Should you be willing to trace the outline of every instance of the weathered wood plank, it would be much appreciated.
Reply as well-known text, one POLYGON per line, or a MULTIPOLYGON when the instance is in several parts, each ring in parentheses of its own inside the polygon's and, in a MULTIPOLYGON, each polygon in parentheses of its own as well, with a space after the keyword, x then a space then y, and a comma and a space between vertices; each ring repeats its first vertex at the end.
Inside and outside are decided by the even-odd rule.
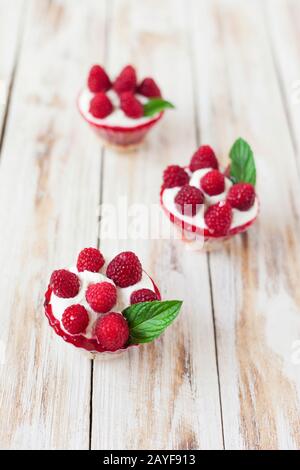
POLYGON ((283 100, 290 128, 291 137, 294 145, 294 149, 298 162, 298 171, 300 167, 300 70, 299 24, 300 20, 300 6, 298 1, 290 0, 286 1, 276 0, 272 2, 268 1, 264 3, 265 9, 265 16, 266 26, 269 31, 274 62, 278 76, 283 100))
POLYGON ((20 60, 8 118, 0 171, 0 221, 1 231, 0 264, 2 268, 0 305, 1 317, 0 340, 5 347, 6 357, 0 368, 0 423, 0 448, 89 448, 90 361, 76 350, 57 338, 47 324, 43 311, 43 296, 51 270, 74 263, 78 251, 84 246, 97 243, 97 239, 101 146, 81 120, 76 109, 75 100, 90 63, 95 60, 101 61, 104 55, 105 3, 92 0, 87 4, 78 0, 72 2, 35 0, 28 3, 28 13, 24 19, 25 27, 20 60))
POLYGON ((299 276, 299 183, 292 146, 261 9, 261 2, 222 1, 195 2, 190 17, 197 68, 199 121, 199 129, 202 142, 211 142, 224 159, 234 139, 241 135, 251 143, 256 154, 258 170, 258 190, 261 200, 261 213, 257 225, 225 249, 210 256, 216 326, 225 443, 225 448, 275 449, 300 447, 300 388, 299 365, 292 360, 293 344, 300 336, 300 307, 297 283, 299 276))
MULTIPOLYGON (((17 0, 14 2, 7 0, 1 0, 0 3, 0 136, 2 136, 2 128, 3 122, 7 113, 8 100, 10 95, 10 91, 12 84, 14 73, 14 68, 17 60, 18 48, 23 29, 21 21, 24 10, 23 8, 24 4, 23 0, 17 0)), ((1 146, 2 137, 0 138, 0 144, 1 146)))
MULTIPOLYGON (((222 437, 213 327, 206 256, 185 250, 181 242, 157 240, 134 240, 125 235, 125 240, 111 241, 101 238, 101 247, 105 253, 116 253, 123 248, 135 250, 139 255, 146 270, 154 276, 161 288, 164 298, 184 298, 184 308, 181 316, 162 338, 151 344, 129 352, 121 358, 107 362, 95 362, 94 383, 92 448, 120 449, 150 448, 169 449, 222 448, 222 437)), ((144 147, 134 155, 118 155, 106 150, 104 176, 103 201, 117 205, 121 196, 127 196, 129 206, 135 203, 143 204, 147 207, 158 202, 162 171, 167 164, 173 162, 186 162, 196 147, 193 107, 193 97, 191 67, 185 17, 185 1, 134 1, 118 0, 112 12, 112 29, 110 33, 109 68, 116 72, 129 61, 137 66, 140 76, 149 74, 156 77, 167 97, 176 103, 177 111, 168 113, 159 127, 153 131, 144 147)))

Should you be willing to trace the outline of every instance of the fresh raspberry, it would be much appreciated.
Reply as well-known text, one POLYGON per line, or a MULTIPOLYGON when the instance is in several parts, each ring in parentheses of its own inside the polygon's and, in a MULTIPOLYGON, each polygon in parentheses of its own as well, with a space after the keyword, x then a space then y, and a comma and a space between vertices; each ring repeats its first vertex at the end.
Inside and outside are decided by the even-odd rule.
POLYGON ((169 165, 165 170, 163 176, 163 187, 166 188, 180 187, 183 186, 189 182, 189 176, 185 170, 181 167, 177 165, 169 165))
POLYGON ((144 112, 144 110, 143 106, 134 95, 132 92, 125 92, 121 94, 120 99, 120 104, 121 108, 128 117, 135 119, 137 119, 143 116, 144 112))
POLYGON ((157 300, 157 295, 152 290, 144 288, 145 289, 140 289, 136 291, 135 291, 131 294, 130 301, 131 305, 134 304, 142 302, 149 302, 157 300))
POLYGON ((101 283, 92 284, 87 288, 86 295, 86 299, 89 304, 93 310, 99 313, 105 313, 111 310, 116 303, 117 298, 117 294, 116 287, 112 283, 108 282, 99 282, 101 283))
POLYGON ((152 78, 146 77, 140 84, 137 89, 137 93, 138 93, 145 96, 150 98, 161 97, 161 92, 159 88, 155 82, 152 78))
POLYGON ((211 168, 218 169, 218 162, 215 154, 213 150, 210 146, 206 145, 203 145, 195 152, 191 160, 190 165, 190 170, 193 172, 199 169, 206 168, 211 168))
POLYGON ((95 334, 99 343, 105 350, 110 351, 115 351, 122 348, 127 342, 129 337, 129 329, 128 324, 126 320, 121 313, 110 312, 100 318, 97 322, 95 328, 95 334))
POLYGON ((193 186, 187 184, 182 187, 177 194, 175 198, 175 204, 177 205, 178 209, 182 214, 191 216, 195 216, 198 210, 200 205, 204 204, 204 196, 200 189, 193 186))
POLYGON ((137 79, 135 69, 130 65, 129 65, 124 68, 123 69, 120 74, 115 81, 113 85, 114 90, 119 94, 123 93, 124 92, 131 91, 133 94, 135 90, 137 85, 137 79))
POLYGON ((104 69, 99 65, 94 65, 90 70, 88 78, 88 87, 91 92, 95 93, 104 92, 108 90, 111 86, 111 83, 109 78, 104 69))
POLYGON ((106 274, 109 278, 113 280, 115 284, 119 287, 127 287, 135 284, 141 280, 142 276, 142 267, 140 262, 137 256, 133 252, 127 251, 129 252, 123 252, 117 255, 109 264, 107 268, 106 274))
POLYGON ((65 310, 62 317, 62 322, 64 329, 68 332, 73 335, 81 333, 85 331, 88 325, 89 321, 89 316, 87 311, 84 306, 78 304, 68 306, 65 310))
POLYGON ((105 261, 103 256, 99 250, 95 248, 84 248, 79 254, 77 261, 77 268, 79 272, 87 271, 94 272, 99 272, 103 265, 104 265, 105 261))
POLYGON ((223 193, 225 189, 225 180, 224 175, 217 170, 211 170, 202 177, 200 181, 201 188, 202 188, 204 192, 205 192, 211 196, 217 195, 223 193))
POLYGON ((80 286, 80 282, 78 277, 76 274, 64 269, 59 270, 55 270, 52 274, 50 280, 50 287, 52 288, 53 292, 57 297, 64 298, 73 298, 78 294, 80 286))
POLYGON ((250 209, 253 205, 255 200, 255 192, 254 188, 251 184, 247 183, 237 183, 231 187, 227 196, 227 200, 233 208, 235 208, 241 211, 246 211, 250 209))
POLYGON ((113 110, 113 106, 110 100, 104 92, 100 92, 95 95, 90 102, 90 105, 89 112, 96 118, 102 119, 108 116, 113 110))
POLYGON ((223 236, 227 234, 229 230, 231 224, 232 218, 232 211, 231 207, 229 203, 224 201, 211 206, 206 210, 204 217, 205 222, 208 228, 211 233, 217 236, 223 236))

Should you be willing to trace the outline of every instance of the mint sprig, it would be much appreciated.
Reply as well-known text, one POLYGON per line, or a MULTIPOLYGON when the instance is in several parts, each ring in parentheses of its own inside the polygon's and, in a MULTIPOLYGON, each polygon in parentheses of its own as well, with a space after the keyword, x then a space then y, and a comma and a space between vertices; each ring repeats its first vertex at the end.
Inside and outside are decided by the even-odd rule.
POLYGON ((129 342, 132 344, 145 343, 150 342, 162 334, 165 329, 172 323, 179 313, 183 301, 174 300, 169 301, 163 301, 143 302, 132 305, 124 310, 123 313, 128 322, 130 333, 130 337, 129 342))
POLYGON ((256 169, 254 159, 253 152, 250 146, 246 141, 239 137, 234 143, 230 151, 230 158, 231 162, 230 167, 230 176, 234 183, 241 182, 250 183, 255 186, 256 180, 256 169))
POLYGON ((150 117, 166 109, 171 108, 175 108, 175 107, 171 102, 164 100, 160 98, 155 98, 151 99, 143 106, 144 110, 144 116, 149 117, 150 117))

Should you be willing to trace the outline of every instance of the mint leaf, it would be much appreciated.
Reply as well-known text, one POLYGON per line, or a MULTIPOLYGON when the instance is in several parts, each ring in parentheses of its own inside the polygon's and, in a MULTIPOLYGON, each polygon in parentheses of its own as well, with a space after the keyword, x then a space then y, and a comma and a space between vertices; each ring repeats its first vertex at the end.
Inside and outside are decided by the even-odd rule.
POLYGON ((162 301, 144 302, 132 305, 124 310, 123 314, 128 321, 130 333, 130 343, 134 344, 150 342, 159 336, 173 321, 179 313, 183 301, 173 300, 171 301, 162 301))
POLYGON ((231 162, 230 167, 230 175, 232 179, 235 183, 239 182, 243 182, 250 183, 255 186, 256 180, 256 169, 254 159, 253 152, 251 148, 247 142, 241 138, 240 138, 235 141, 230 151, 230 158, 231 162))
POLYGON ((148 101, 144 106, 144 116, 150 117, 151 116, 155 115, 155 114, 164 110, 168 108, 175 108, 175 107, 171 102, 164 100, 160 98, 153 98, 148 101))

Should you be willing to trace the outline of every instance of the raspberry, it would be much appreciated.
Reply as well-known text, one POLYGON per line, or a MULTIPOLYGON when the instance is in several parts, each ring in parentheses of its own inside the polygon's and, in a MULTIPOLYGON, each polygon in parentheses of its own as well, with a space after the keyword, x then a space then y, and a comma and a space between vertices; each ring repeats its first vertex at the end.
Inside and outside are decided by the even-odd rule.
POLYGON ((201 178, 200 184, 203 190, 204 191, 211 196, 217 195, 223 193, 225 189, 225 179, 223 174, 222 174, 217 170, 212 170, 207 173, 201 178))
POLYGON ((68 332, 73 335, 81 333, 85 331, 88 325, 89 321, 89 316, 87 311, 84 306, 79 304, 75 304, 65 309, 62 318, 62 322, 64 329, 68 332))
POLYGON ((187 184, 182 187, 177 194, 175 198, 175 202, 179 210, 182 214, 191 216, 195 216, 199 209, 199 205, 202 205, 204 202, 204 198, 203 194, 200 189, 193 186, 187 184))
POLYGON ((111 102, 110 100, 104 92, 100 92, 95 95, 90 102, 90 105, 89 112, 96 118, 102 119, 108 116, 113 111, 113 107, 111 102))
POLYGON ((91 92, 95 93, 107 91, 111 86, 111 83, 109 78, 105 71, 102 67, 98 65, 94 65, 90 70, 88 78, 88 87, 91 92))
POLYGON ((119 94, 129 91, 134 92, 136 88, 137 84, 137 79, 135 69, 130 65, 129 65, 124 68, 123 69, 120 74, 115 81, 113 85, 114 90, 119 94))
POLYGON ((199 169, 206 168, 211 168, 218 169, 218 163, 217 159, 213 150, 210 146, 206 145, 203 145, 195 152, 191 160, 189 168, 193 172, 199 169))
POLYGON ((52 288, 53 292, 57 297, 64 298, 73 298, 78 294, 80 286, 80 282, 78 277, 76 274, 64 269, 59 270, 55 270, 52 274, 50 280, 50 287, 52 288))
POLYGON ((177 165, 169 165, 165 170, 163 176, 163 187, 166 188, 180 187, 183 186, 189 182, 189 176, 183 168, 177 165))
POLYGON ((251 184, 247 183, 237 183, 231 187, 227 196, 227 200, 233 208, 235 208, 241 211, 246 211, 250 209, 253 205, 255 200, 255 192, 254 188, 251 184))
POLYGON ((116 303, 117 297, 117 292, 115 287, 112 283, 108 282, 99 282, 101 283, 92 284, 87 288, 86 295, 86 299, 89 304, 93 310, 99 313, 105 313, 111 310, 116 303))
POLYGON ((231 224, 232 218, 232 210, 230 204, 226 202, 221 202, 216 204, 209 207, 206 211, 204 217, 205 222, 210 232, 217 236, 226 235, 228 232, 231 224))
POLYGON ((142 302, 149 302, 157 300, 157 295, 152 290, 144 288, 145 289, 140 289, 132 293, 130 299, 130 305, 142 302))
POLYGON ((138 87, 137 89, 137 93, 138 93, 145 96, 150 98, 161 97, 161 92, 159 88, 155 82, 152 78, 146 77, 141 83, 138 87))
POLYGON ((95 334, 100 345, 106 350, 111 351, 115 351, 123 347, 127 343, 129 336, 129 328, 126 320, 121 313, 111 312, 99 318, 96 324, 95 329, 95 334))
POLYGON ((103 256, 99 250, 95 248, 84 248, 79 254, 77 261, 77 268, 79 272, 87 271, 94 272, 99 272, 102 267, 103 266, 105 261, 103 256))
POLYGON ((123 252, 117 255, 109 264, 107 268, 106 274, 109 278, 113 280, 115 284, 119 287, 127 287, 135 284, 141 280, 142 276, 142 267, 140 262, 137 256, 133 252, 127 251, 129 252, 123 252))
POLYGON ((125 92, 121 94, 120 99, 120 104, 121 108, 128 117, 135 119, 142 117, 144 113, 144 109, 143 106, 134 95, 132 92, 125 92))

